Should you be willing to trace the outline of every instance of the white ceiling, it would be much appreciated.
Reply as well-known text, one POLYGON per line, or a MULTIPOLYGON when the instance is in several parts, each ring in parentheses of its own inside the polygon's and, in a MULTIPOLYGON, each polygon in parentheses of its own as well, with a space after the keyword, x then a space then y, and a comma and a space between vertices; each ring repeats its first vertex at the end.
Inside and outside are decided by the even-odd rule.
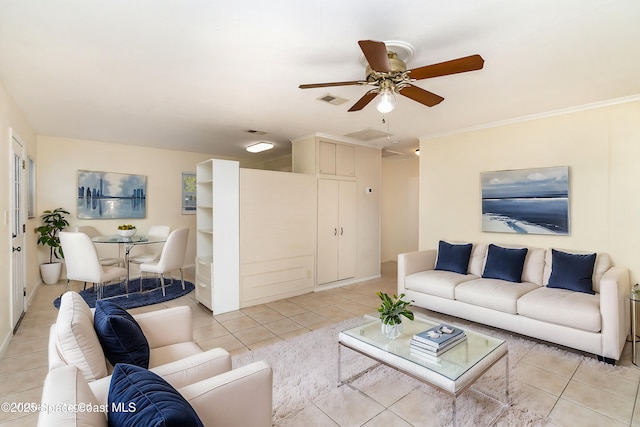
POLYGON ((236 157, 247 156, 244 147, 260 140, 273 141, 277 148, 269 153, 248 155, 256 160, 289 152, 291 139, 314 132, 343 135, 370 128, 391 133, 396 145, 383 138, 369 144, 405 153, 416 147, 420 137, 591 103, 640 94, 640 0, 465 0, 454 1, 376 0, 250 0, 246 1, 194 0, 0 0, 0 79, 38 134, 149 146, 236 157), (481 54, 486 61, 483 70, 419 81, 416 85, 445 97, 444 101, 431 109, 401 96, 385 125, 373 102, 360 112, 346 112, 369 88, 353 86, 300 90, 298 84, 364 79, 357 40, 399 40, 413 45, 416 54, 407 67, 413 68, 473 54, 481 54), (349 99, 348 103, 336 106, 315 100, 327 94, 349 99), (260 137, 245 132, 250 129, 268 132, 260 137))

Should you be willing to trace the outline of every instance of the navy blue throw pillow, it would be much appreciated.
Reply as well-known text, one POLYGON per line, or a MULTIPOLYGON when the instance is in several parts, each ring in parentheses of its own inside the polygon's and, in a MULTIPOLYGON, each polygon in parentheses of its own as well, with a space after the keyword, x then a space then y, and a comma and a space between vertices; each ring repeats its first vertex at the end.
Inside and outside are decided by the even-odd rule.
POLYGON ((528 249, 526 248, 518 249, 504 248, 490 243, 488 250, 487 257, 482 277, 487 278, 499 279, 512 282, 520 283, 522 275, 525 260, 528 249))
POLYGON ((204 427, 196 412, 183 396, 162 378, 153 372, 134 365, 124 364, 117 364, 114 369, 110 384, 108 395, 108 426, 113 427, 131 427, 135 426, 156 427, 204 427))
POLYGON ((435 270, 441 270, 454 272, 467 275, 468 265, 472 249, 472 244, 452 244, 440 240, 438 249, 437 260, 435 270))
POLYGON ((552 249, 552 270, 547 287, 552 288, 559 288, 591 294, 596 294, 593 290, 592 276, 596 258, 596 254, 572 254, 552 249))
POLYGON ((148 342, 139 325, 135 320, 127 311, 111 301, 105 300, 97 300, 94 318, 94 328, 106 357, 113 366, 119 363, 124 363, 133 364, 145 368, 149 367, 150 350, 148 342))

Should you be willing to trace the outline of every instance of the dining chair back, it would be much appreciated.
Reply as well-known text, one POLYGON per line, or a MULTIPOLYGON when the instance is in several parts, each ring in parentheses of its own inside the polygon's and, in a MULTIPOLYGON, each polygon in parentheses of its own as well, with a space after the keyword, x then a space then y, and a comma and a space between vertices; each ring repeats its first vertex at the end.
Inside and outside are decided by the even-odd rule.
MULTIPOLYGON (((105 256, 105 254, 97 248, 96 249, 100 263, 100 264, 109 266, 118 265, 116 266, 124 265, 124 258, 120 257, 105 256)), ((92 238, 102 235, 95 227, 91 226, 77 226, 71 228, 71 231, 84 233, 85 234, 92 238)))
POLYGON ((175 230, 170 233, 163 247, 162 251, 158 260, 140 265, 140 271, 159 274, 160 278, 163 295, 165 295, 165 287, 164 274, 172 271, 179 270, 181 278, 182 288, 185 289, 183 273, 183 268, 189 233, 189 228, 184 227, 175 230))
POLYGON ((63 232, 59 233, 60 242, 65 256, 65 262, 68 282, 74 280, 95 283, 97 292, 97 299, 101 299, 103 295, 103 287, 106 282, 126 276, 126 269, 121 267, 113 266, 104 266, 100 264, 97 252, 93 242, 87 234, 80 232, 63 232))
POLYGON ((150 242, 157 242, 155 243, 151 243, 134 246, 135 253, 130 254, 128 259, 129 263, 138 264, 151 262, 159 259, 164 243, 167 239, 171 231, 170 226, 160 225, 156 225, 150 227, 146 236, 150 242))

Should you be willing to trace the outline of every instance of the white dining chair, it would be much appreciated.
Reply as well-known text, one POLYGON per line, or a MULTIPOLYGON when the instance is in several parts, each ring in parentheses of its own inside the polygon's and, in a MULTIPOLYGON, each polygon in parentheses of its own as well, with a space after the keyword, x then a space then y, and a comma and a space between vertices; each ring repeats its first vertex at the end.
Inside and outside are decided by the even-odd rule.
POLYGON ((74 280, 81 281, 93 283, 96 291, 96 299, 102 299, 104 284, 113 280, 126 277, 126 268, 115 266, 104 266, 100 264, 97 252, 93 242, 87 234, 80 232, 60 232, 59 236, 64 255, 68 282, 67 287, 68 289, 70 280, 74 280))
MULTIPOLYGON (((124 259, 121 257, 107 257, 100 253, 100 249, 96 249, 101 265, 110 266, 124 266, 124 259)), ((102 235, 95 227, 91 226, 77 226, 72 228, 71 227, 71 231, 84 233, 85 234, 92 238, 102 235)))
POLYGON ((177 270, 179 270, 183 291, 185 288, 184 281, 183 268, 189 233, 189 228, 185 227, 172 231, 169 235, 163 247, 162 251, 158 260, 147 263, 140 264, 140 269, 141 275, 145 272, 159 274, 163 296, 166 295, 165 290, 165 273, 177 270))
POLYGON ((131 253, 128 258, 129 263, 137 264, 148 263, 158 260, 162 251, 163 246, 171 231, 170 226, 157 225, 155 226, 151 226, 146 236, 150 242, 155 242, 157 243, 152 243, 137 245, 133 248, 137 253, 132 255, 131 253), (136 250, 140 247, 140 251, 136 250))

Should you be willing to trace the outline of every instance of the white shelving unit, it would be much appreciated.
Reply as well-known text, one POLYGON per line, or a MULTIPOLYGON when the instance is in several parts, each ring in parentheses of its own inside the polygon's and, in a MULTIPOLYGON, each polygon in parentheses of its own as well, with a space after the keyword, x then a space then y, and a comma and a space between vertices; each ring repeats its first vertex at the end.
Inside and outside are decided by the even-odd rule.
POLYGON ((196 167, 197 189, 197 214, 196 299, 211 310, 214 315, 240 309, 239 268, 239 163, 235 161, 212 159, 199 163, 196 167))

